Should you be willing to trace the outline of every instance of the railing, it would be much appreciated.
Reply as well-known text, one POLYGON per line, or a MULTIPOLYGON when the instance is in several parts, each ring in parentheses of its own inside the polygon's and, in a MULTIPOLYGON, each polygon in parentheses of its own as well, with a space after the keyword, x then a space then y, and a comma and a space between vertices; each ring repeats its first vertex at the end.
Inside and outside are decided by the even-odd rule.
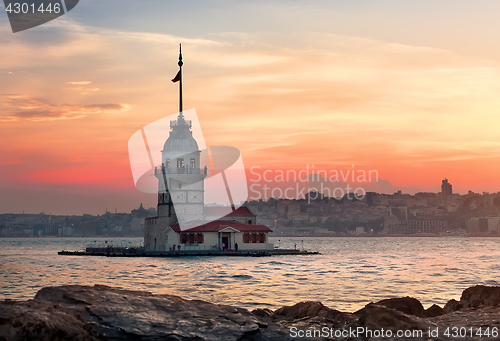
POLYGON ((84 246, 85 252, 92 254, 138 254, 145 249, 142 245, 137 244, 133 244, 130 241, 128 244, 118 243, 120 244, 115 244, 112 242, 109 243, 96 242, 92 243, 88 243, 84 246))
MULTIPOLYGON (((194 244, 179 244, 181 245, 181 249, 180 250, 178 249, 178 245, 176 246, 176 250, 170 250, 172 251, 192 251, 203 250, 207 250, 207 248, 206 244, 196 244, 192 243, 194 244)), ((210 248, 208 245, 208 250, 210 250, 210 248)))
POLYGON ((170 127, 186 127, 191 128, 192 126, 192 121, 190 120, 181 120, 183 121, 173 120, 175 121, 170 121, 170 127))
POLYGON ((207 175, 207 168, 202 169, 198 168, 189 168, 185 167, 181 168, 175 168, 155 167, 155 175, 168 174, 202 174, 207 175))

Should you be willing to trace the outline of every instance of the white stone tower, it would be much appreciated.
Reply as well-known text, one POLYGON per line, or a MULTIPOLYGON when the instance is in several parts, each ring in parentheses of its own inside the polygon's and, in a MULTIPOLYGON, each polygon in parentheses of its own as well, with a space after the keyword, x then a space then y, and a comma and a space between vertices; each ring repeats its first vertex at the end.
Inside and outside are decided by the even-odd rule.
POLYGON ((162 166, 155 168, 155 176, 159 179, 158 204, 158 226, 169 226, 179 223, 183 224, 193 221, 204 220, 204 180, 207 174, 207 169, 200 164, 200 151, 191 131, 192 122, 184 119, 182 96, 182 52, 180 51, 178 64, 180 69, 177 75, 172 81, 180 83, 179 114, 177 120, 171 121, 170 126, 171 130, 162 150, 162 166))

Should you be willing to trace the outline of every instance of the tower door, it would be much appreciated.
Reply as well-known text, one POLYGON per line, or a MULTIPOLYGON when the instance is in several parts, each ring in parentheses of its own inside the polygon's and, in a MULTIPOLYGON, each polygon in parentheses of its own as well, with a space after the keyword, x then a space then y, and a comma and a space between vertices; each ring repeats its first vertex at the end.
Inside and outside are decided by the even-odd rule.
POLYGON ((231 234, 226 232, 224 233, 222 233, 221 240, 221 247, 222 245, 223 250, 230 249, 231 249, 231 234))

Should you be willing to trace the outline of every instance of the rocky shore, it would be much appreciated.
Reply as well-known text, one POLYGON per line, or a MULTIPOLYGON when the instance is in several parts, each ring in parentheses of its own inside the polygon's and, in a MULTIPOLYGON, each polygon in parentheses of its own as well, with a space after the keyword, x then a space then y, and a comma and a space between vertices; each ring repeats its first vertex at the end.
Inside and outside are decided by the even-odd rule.
POLYGON ((197 300, 188 300, 174 295, 154 295, 148 292, 124 290, 106 286, 97 285, 92 286, 67 286, 42 288, 30 301, 0 301, 0 340, 191 340, 211 340, 215 341, 230 340, 248 341, 285 340, 437 340, 499 340, 500 326, 500 287, 474 286, 463 291, 460 301, 451 300, 443 307, 434 305, 425 310, 420 301, 409 297, 388 299, 366 305, 363 309, 352 313, 338 311, 325 306, 319 302, 302 302, 275 310, 257 309, 253 311, 226 305, 219 305, 197 300), (395 335, 399 331, 403 331, 402 336, 395 335))

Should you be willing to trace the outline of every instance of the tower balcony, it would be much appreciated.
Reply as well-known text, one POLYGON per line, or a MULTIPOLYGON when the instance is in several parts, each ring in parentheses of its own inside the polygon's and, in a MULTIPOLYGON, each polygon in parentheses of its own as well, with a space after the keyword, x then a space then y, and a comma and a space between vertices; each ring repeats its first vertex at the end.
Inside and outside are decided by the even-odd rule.
POLYGON ((192 121, 190 120, 178 119, 180 120, 174 120, 170 121, 170 126, 171 128, 178 127, 186 127, 191 129, 192 127, 192 121))
POLYGON ((155 175, 168 174, 188 174, 203 175, 207 175, 207 168, 189 168, 185 167, 179 168, 169 168, 171 167, 166 168, 162 166, 163 167, 155 167, 155 175))

